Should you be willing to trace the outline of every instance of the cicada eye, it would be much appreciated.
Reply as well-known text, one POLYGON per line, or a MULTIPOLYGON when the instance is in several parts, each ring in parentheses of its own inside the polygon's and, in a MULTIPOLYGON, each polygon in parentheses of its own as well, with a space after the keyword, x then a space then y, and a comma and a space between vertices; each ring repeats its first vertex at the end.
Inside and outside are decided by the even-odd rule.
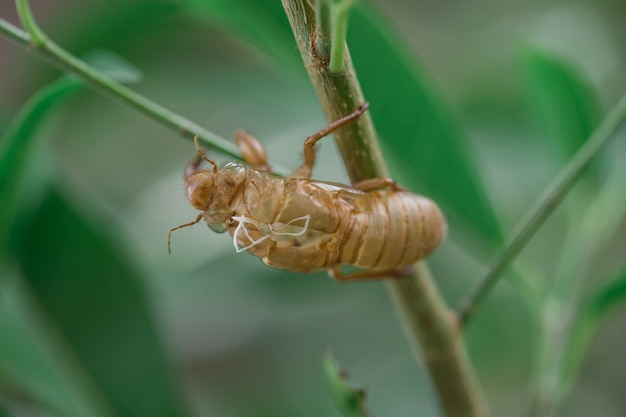
POLYGON ((213 192, 214 184, 213 173, 206 171, 202 171, 190 176, 187 180, 187 197, 191 204, 196 208, 203 211, 207 209, 211 205, 213 197, 213 192))

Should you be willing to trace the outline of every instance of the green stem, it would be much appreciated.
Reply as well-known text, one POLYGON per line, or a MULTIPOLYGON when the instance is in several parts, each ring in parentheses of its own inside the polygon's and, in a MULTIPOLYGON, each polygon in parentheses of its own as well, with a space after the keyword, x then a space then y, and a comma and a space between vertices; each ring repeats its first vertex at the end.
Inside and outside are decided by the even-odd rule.
POLYGON ((329 67, 330 72, 334 73, 338 73, 343 69, 345 60, 345 49, 348 21, 349 14, 351 7, 355 4, 355 0, 346 0, 335 5, 332 9, 332 19, 333 25, 332 29, 330 58, 329 67))
POLYGON ((405 331, 411 340, 414 351, 418 360, 421 358, 427 365, 446 417, 486 416, 487 412, 479 385, 475 377, 463 343, 462 331, 457 316, 445 304, 441 297, 425 262, 416 265, 415 273, 410 278, 387 281, 387 286, 401 318, 405 331))
POLYGON ((34 19, 30 8, 26 0, 16 0, 16 5, 19 17, 24 27, 31 37, 31 45, 36 48, 44 46, 47 41, 47 37, 45 35, 41 30, 34 19))
POLYGON ((327 0, 320 0, 315 2, 316 10, 316 34, 315 41, 316 43, 315 48, 316 55, 322 60, 328 60, 330 56, 332 25, 332 18, 329 1, 327 0))
MULTIPOLYGON (((464 348, 462 336, 455 316, 443 302, 424 261, 416 266, 415 272, 411 276, 387 281, 387 287, 415 350, 419 351, 433 379, 445 415, 449 417, 466 417, 486 415, 483 399, 478 385, 474 379, 464 348)), ((314 36, 314 11, 307 0, 282 0, 304 62, 328 120, 336 120, 354 110, 365 101, 347 49, 345 49, 345 64, 339 73, 333 73, 311 47, 311 41, 314 36)), ((388 171, 380 150, 370 115, 366 113, 355 122, 336 131, 334 135, 352 182, 357 182, 365 179, 388 176, 388 171)))
POLYGON ((31 43, 31 39, 29 34, 21 29, 17 27, 2 19, 0 19, 0 32, 7 37, 17 43, 22 45, 27 46, 31 43))
POLYGON ((357 0, 342 0, 338 1, 328 0, 320 0, 316 2, 316 35, 315 40, 316 48, 315 52, 318 58, 323 61, 329 60, 328 67, 331 73, 339 73, 343 70, 345 61, 345 47, 349 14, 350 10, 357 0))
MULTIPOLYGON (((200 142, 225 154, 238 159, 242 158, 240 151, 234 143, 221 137, 180 115, 139 94, 91 67, 79 59, 70 54, 50 40, 41 32, 33 19, 27 1, 23 0, 17 1, 25 29, 34 31, 27 34, 4 20, 0 19, 0 31, 29 51, 33 52, 47 60, 52 64, 64 71, 73 73, 82 79, 93 88, 137 110, 152 119, 176 132, 181 136, 191 140, 197 134, 200 142)), ((287 171, 279 167, 273 166, 272 171, 280 175, 288 175, 287 171)))
POLYGON ((500 255, 495 258, 486 274, 459 309, 459 313, 463 324, 468 321, 476 306, 490 291, 495 285, 504 271, 518 255, 544 222, 553 212, 592 160, 599 152, 621 125, 626 117, 626 96, 624 96, 606 117, 591 136, 543 193, 521 222, 514 233, 512 238, 500 255))

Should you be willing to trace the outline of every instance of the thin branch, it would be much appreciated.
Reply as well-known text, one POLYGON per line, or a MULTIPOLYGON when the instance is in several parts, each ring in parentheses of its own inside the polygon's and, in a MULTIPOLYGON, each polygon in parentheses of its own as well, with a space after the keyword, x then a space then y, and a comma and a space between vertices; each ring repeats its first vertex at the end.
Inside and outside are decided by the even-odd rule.
POLYGON ((557 207, 586 168, 626 119, 626 94, 616 105, 596 129, 592 135, 563 169, 553 182, 551 183, 528 213, 519 224, 510 241, 500 255, 494 259, 485 276, 480 280, 475 288, 459 308, 459 313, 462 323, 466 323, 469 319, 476 307, 495 285, 505 270, 518 255, 541 226, 557 207))
POLYGON ((31 45, 36 48, 43 47, 48 40, 45 34, 41 30, 35 20, 33 16, 27 0, 16 0, 17 11, 20 18, 22 24, 26 30, 30 34, 31 40, 31 45))
POLYGON ((328 67, 332 73, 338 73, 344 68, 345 54, 345 47, 349 14, 351 8, 356 2, 356 0, 343 0, 343 1, 336 3, 334 1, 331 9, 332 13, 332 27, 331 44, 330 59, 328 67))
POLYGON ((22 45, 27 46, 31 43, 31 39, 29 34, 21 29, 4 20, 0 18, 0 32, 10 39, 17 43, 22 45))
MULTIPOLYGON (((486 412, 482 396, 475 380, 463 346, 462 337, 455 315, 450 311, 441 298, 424 262, 416 266, 415 272, 409 277, 387 281, 387 287, 415 350, 419 351, 433 379, 445 415, 449 417, 460 417, 485 416, 486 412)), ((345 65, 339 73, 331 73, 326 65, 327 61, 317 56, 311 46, 314 38, 314 11, 306 0, 282 0, 304 62, 328 120, 336 120, 354 110, 365 101, 345 44, 345 65)), ((335 137, 352 182, 356 182, 370 178, 387 177, 388 171, 380 151, 377 138, 369 113, 365 114, 355 122, 336 131, 335 137)))
POLYGON ((330 56, 330 45, 332 29, 332 17, 330 7, 330 2, 326 0, 320 0, 315 2, 316 10, 316 32, 315 43, 316 41, 315 51, 320 60, 327 60, 330 56))
POLYGON ((358 0, 320 0, 316 2, 316 21, 315 52, 319 60, 325 61, 329 60, 328 67, 331 73, 338 73, 342 71, 344 67, 345 55, 345 44, 347 32, 349 13, 352 7, 356 4, 358 0))
POLYGON ((479 383, 475 377, 466 351, 458 318, 445 304, 441 297, 425 262, 421 262, 416 267, 415 273, 411 277, 387 282, 387 287, 395 304, 406 332, 410 339, 417 359, 421 359, 427 365, 446 417, 471 417, 488 415, 479 383))
MULTIPOLYGON (((4 20, 0 18, 0 32, 23 47, 29 52, 34 53, 63 71, 75 74, 93 88, 137 110, 152 119, 176 132, 181 136, 190 140, 197 134, 203 144, 235 158, 242 159, 241 154, 237 146, 232 142, 221 137, 180 115, 139 94, 86 64, 57 45, 41 32, 32 17, 26 0, 18 0, 20 15, 23 20, 24 27, 34 32, 31 33, 25 32, 4 20)), ((280 175, 288 175, 288 171, 279 167, 273 166, 272 171, 280 175)))

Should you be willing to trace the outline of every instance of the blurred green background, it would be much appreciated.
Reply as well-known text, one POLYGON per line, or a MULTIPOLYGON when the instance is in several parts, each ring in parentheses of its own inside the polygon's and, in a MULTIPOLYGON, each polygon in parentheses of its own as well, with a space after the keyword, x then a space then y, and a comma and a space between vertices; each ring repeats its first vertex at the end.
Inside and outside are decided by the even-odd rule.
MULTIPOLYGON (((0 415, 19 416, 338 416, 325 387, 320 360, 324 346, 329 346, 354 379, 370 388, 368 407, 374 416, 438 416, 437 402, 425 369, 416 363, 381 283, 338 284, 322 273, 302 276, 269 269, 249 254, 235 254, 229 236, 212 234, 203 224, 174 233, 171 257, 167 253, 167 230, 197 216, 184 197, 182 170, 195 153, 191 143, 135 111, 85 87, 65 96, 43 113, 20 183, 13 223, 0 226, 12 232, 11 244, 0 270, 0 415)), ((437 1, 361 1, 350 23, 348 42, 393 174, 404 185, 440 200, 450 222, 450 239, 432 256, 430 264, 446 301, 455 306, 484 269, 484 261, 494 254, 522 215, 626 88, 624 6, 621 1, 437 1), (553 97, 566 97, 556 107, 566 113, 559 124, 553 97), (570 68, 574 82, 557 72, 570 68), (562 103, 583 103, 572 110, 562 103)), ((300 164, 302 140, 326 123, 302 65, 279 2, 187 0, 175 1, 60 0, 31 2, 43 31, 77 57, 98 50, 112 51, 139 69, 144 77, 131 88, 228 139, 243 126, 264 142, 272 162, 291 170, 300 164)), ((528 283, 548 281, 560 271, 579 267, 573 254, 593 252, 579 272, 587 278, 575 293, 579 296, 624 264, 626 196, 622 186, 625 142, 617 139, 522 255, 528 283), (609 202, 595 212, 612 221, 611 231, 591 243, 577 230, 585 205, 610 184, 609 202)), ((468 348, 493 415, 526 416, 531 403, 533 355, 542 315, 527 304, 521 287, 504 280, 479 309, 467 331, 468 348)), ((573 387, 563 401, 561 416, 624 416, 626 317, 614 316, 598 333, 573 387)), ((21 107, 41 88, 60 77, 59 71, 0 36, 0 137, 4 137, 21 107)), ((347 176, 331 140, 322 143, 314 178, 346 183, 347 176)), ((15 7, 9 0, 0 0, 0 17, 18 25, 15 7)), ((218 164, 230 160, 214 152, 218 164)))

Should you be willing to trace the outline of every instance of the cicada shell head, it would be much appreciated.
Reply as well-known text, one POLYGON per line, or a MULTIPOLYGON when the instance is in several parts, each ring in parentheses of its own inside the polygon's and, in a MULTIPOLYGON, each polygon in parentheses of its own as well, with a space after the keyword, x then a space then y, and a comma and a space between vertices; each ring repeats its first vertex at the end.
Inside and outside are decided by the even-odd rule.
POLYGON ((215 189, 214 180, 215 174, 210 171, 198 171, 186 178, 186 191, 187 197, 191 204, 197 209, 203 211, 207 210, 211 205, 213 201, 214 187, 215 189))

